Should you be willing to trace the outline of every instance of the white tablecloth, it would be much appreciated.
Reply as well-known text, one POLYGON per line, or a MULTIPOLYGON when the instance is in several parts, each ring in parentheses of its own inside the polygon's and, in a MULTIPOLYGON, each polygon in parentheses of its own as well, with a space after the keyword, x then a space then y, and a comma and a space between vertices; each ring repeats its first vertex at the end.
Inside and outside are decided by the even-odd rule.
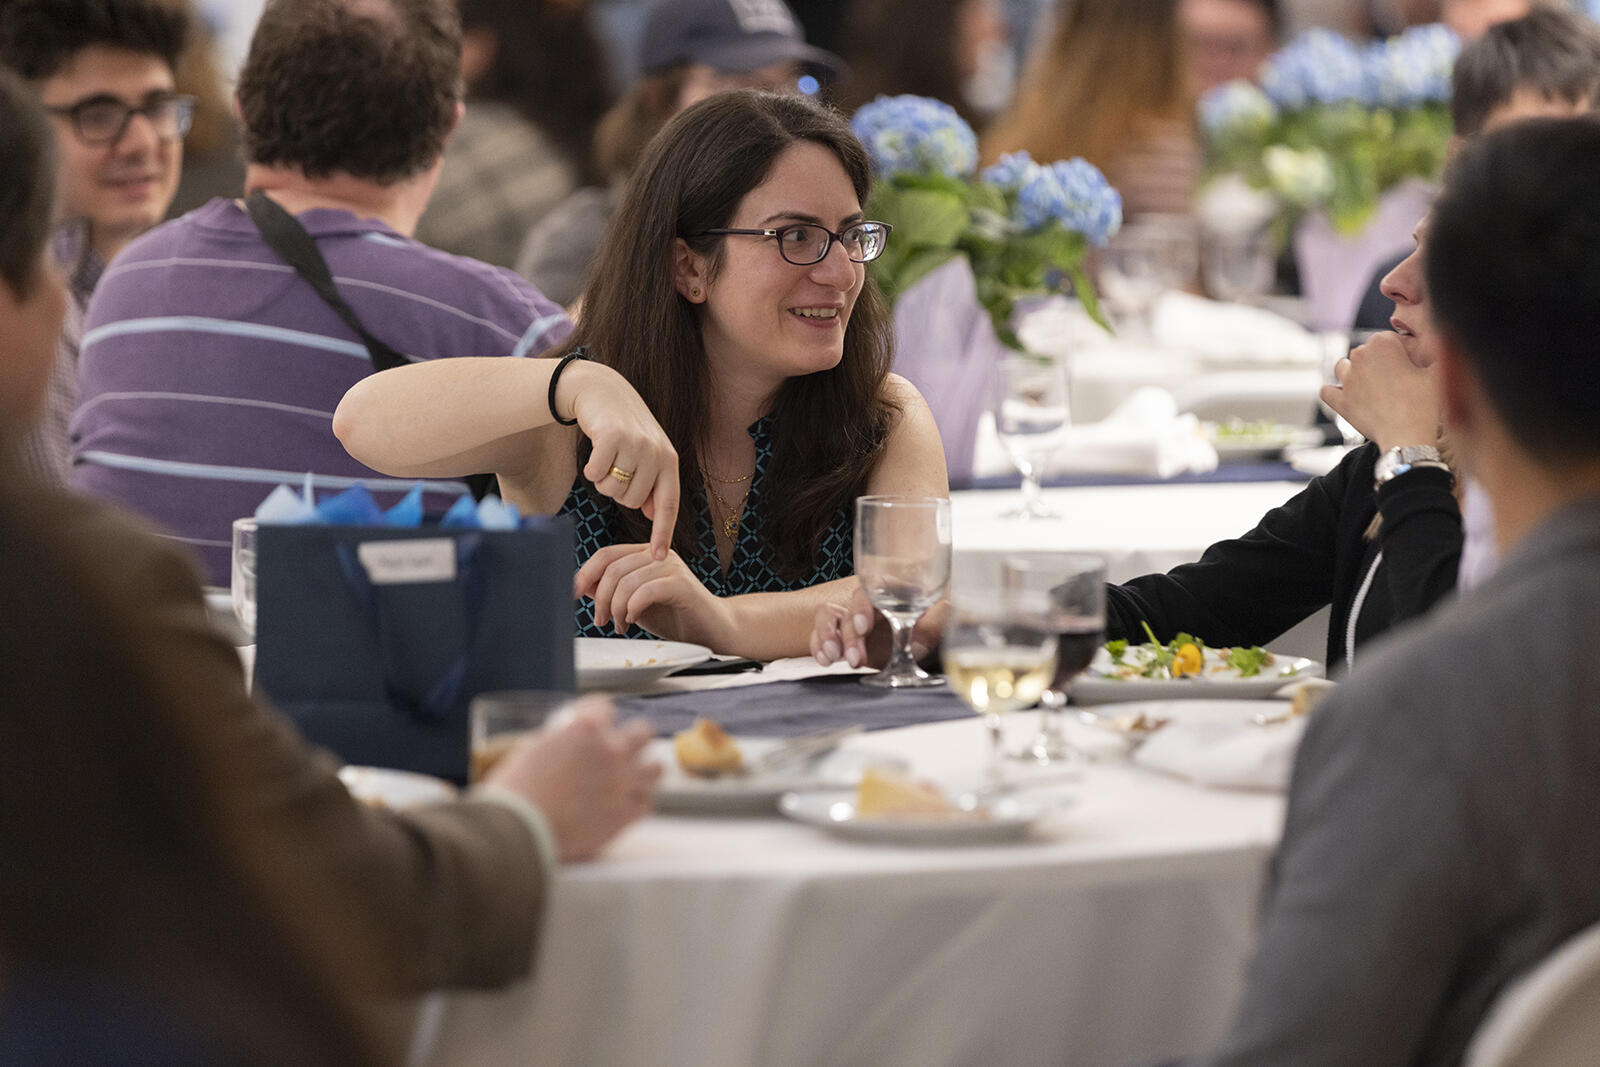
MULTIPOLYGON (((562 871, 551 897, 535 978, 505 991, 448 997, 435 1064, 667 1065, 936 1064, 1105 1064, 1134 1062, 1201 1049, 1220 1035, 1230 1016, 1253 938, 1264 858, 1280 830, 1281 797, 1200 789, 1129 765, 1120 755, 1120 742, 1079 728, 1074 734, 1111 746, 1066 793, 1074 803, 1047 817, 1034 841, 1000 846, 933 849, 848 843, 778 818, 651 817, 623 835, 602 861, 562 871)), ((950 783, 974 780, 986 742, 976 719, 872 733, 851 743, 907 756, 917 772, 950 783)))
MULTIPOLYGON (((967 490, 952 493, 953 549, 952 588, 959 590, 998 584, 1003 556, 1017 551, 1052 550, 1089 553, 1106 560, 1108 581, 1120 582, 1196 560, 1214 541, 1240 536, 1254 527, 1268 510, 1283 503, 1306 486, 1305 482, 1211 483, 1045 489, 1044 500, 1060 518, 1025 522, 999 516, 1021 499, 1017 490, 967 490)), ((1270 647, 1283 654, 1321 659, 1325 656, 1328 613, 1326 608, 1275 640, 1270 647)))

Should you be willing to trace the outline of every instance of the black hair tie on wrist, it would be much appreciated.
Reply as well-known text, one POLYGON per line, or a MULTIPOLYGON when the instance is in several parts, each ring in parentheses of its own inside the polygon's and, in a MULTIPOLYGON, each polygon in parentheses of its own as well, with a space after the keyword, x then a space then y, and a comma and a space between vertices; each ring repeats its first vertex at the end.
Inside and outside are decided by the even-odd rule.
POLYGON ((550 376, 547 400, 548 407, 552 416, 557 423, 564 426, 572 426, 577 424, 577 418, 562 418, 556 410, 556 394, 561 375, 571 361, 587 358, 583 348, 579 347, 561 358, 550 376))

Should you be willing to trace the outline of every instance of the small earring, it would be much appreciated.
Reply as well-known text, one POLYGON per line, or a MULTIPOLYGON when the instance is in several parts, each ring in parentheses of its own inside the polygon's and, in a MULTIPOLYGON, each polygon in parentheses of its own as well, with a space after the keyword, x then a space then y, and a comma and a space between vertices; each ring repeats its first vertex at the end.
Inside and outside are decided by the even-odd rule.
POLYGON ((698 300, 701 298, 702 292, 701 288, 697 287, 692 287, 690 290, 690 297, 694 300, 698 300))

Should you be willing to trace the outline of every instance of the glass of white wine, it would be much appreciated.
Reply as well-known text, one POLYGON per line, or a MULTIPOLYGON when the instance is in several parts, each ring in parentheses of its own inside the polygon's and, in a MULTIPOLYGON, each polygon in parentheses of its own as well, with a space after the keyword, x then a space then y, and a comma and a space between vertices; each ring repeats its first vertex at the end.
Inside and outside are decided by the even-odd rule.
POLYGON ((1059 639, 1052 619, 1049 597, 1034 589, 1003 589, 959 594, 952 597, 942 642, 943 667, 953 691, 964 704, 983 717, 990 736, 989 776, 997 784, 1004 778, 1003 715, 1036 705, 1054 677, 1059 639))
POLYGON ((910 649, 914 623, 929 608, 943 598, 950 584, 952 517, 948 497, 866 496, 857 499, 854 538, 854 570, 871 604, 889 620, 892 634, 891 658, 881 672, 863 677, 863 684, 893 688, 942 685, 944 680, 919 668, 910 649))

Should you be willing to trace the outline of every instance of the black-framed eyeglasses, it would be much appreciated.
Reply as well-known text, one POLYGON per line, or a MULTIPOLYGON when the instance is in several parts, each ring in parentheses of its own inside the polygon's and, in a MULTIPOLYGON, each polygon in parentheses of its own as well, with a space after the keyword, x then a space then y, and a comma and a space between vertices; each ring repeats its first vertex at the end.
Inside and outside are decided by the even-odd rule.
POLYGON ((170 94, 152 97, 141 106, 132 107, 116 97, 105 95, 92 96, 68 107, 48 107, 50 113, 68 117, 77 136, 84 144, 95 147, 114 145, 122 139, 135 115, 142 115, 150 121, 158 137, 164 141, 181 140, 190 129, 197 100, 194 96, 170 94))
POLYGON ((884 251, 892 226, 884 222, 864 221, 849 226, 837 234, 816 223, 797 223, 774 229, 751 229, 719 228, 707 230, 694 236, 721 235, 743 235, 775 238, 781 256, 789 263, 802 266, 818 263, 825 258, 836 240, 843 248, 852 262, 867 263, 878 258, 884 251))

